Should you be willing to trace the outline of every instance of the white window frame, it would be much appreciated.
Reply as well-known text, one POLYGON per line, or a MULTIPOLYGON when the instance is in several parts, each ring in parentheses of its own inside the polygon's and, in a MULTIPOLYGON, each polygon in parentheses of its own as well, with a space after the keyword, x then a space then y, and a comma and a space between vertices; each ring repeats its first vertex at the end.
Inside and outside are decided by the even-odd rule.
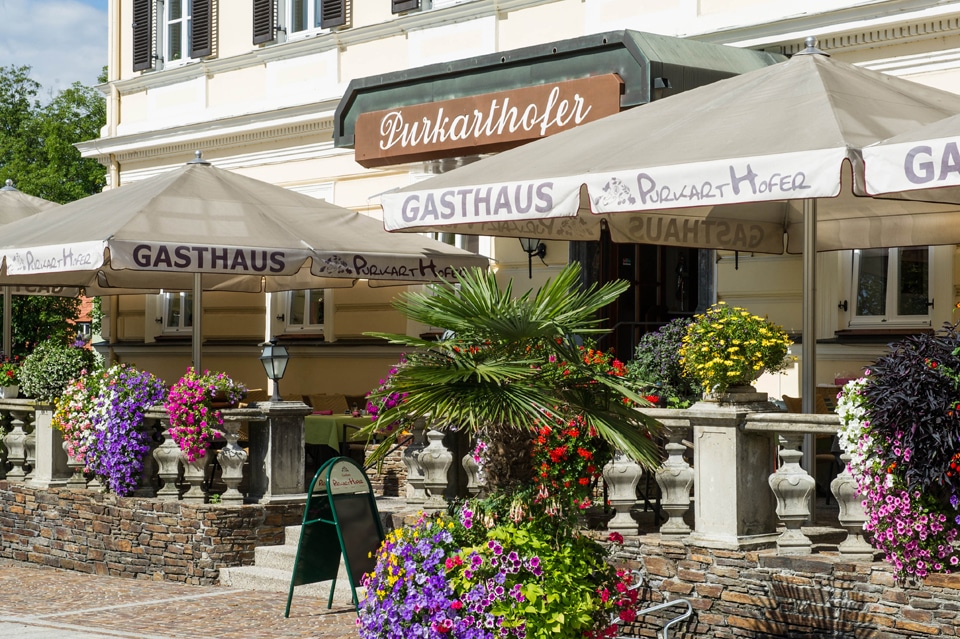
POLYGON ((320 33, 328 32, 330 30, 319 27, 320 16, 319 15, 319 0, 303 0, 307 6, 306 24, 314 25, 298 31, 294 31, 294 7, 296 0, 281 0, 282 17, 283 21, 282 25, 286 34, 286 40, 290 41, 314 36, 320 33))
MULTIPOLYGON (((888 250, 885 310, 884 315, 859 315, 858 289, 863 250, 854 250, 852 257, 852 275, 850 283, 850 311, 849 328, 911 327, 927 327, 932 325, 933 306, 928 304, 926 308, 926 313, 921 315, 900 315, 897 311, 897 297, 900 279, 900 250, 916 250, 918 247, 903 247, 905 248, 875 249, 866 249, 871 251, 880 250, 888 250)), ((927 294, 928 301, 934 299, 935 269, 935 255, 933 247, 919 247, 928 251, 927 294)))
POLYGON ((193 333, 193 318, 192 316, 193 306, 192 292, 169 292, 171 293, 160 293, 161 319, 161 333, 165 335, 188 335, 193 333), (178 299, 180 304, 180 311, 177 325, 170 325, 169 319, 172 303, 174 298, 178 299), (190 319, 190 324, 185 326, 184 321, 188 315, 190 319), (189 310, 189 313, 185 313, 184 310, 189 310))
POLYGON ((326 321, 329 316, 330 306, 329 292, 325 289, 307 289, 294 291, 286 291, 279 294, 282 309, 283 332, 287 334, 299 334, 326 335, 326 321), (295 310, 300 310, 305 321, 309 315, 307 308, 311 308, 315 297, 319 292, 322 300, 320 309, 322 314, 319 323, 306 322, 294 323, 295 310), (294 309, 293 304, 302 296, 303 302, 303 309, 294 309))
POLYGON ((193 4, 191 0, 163 0, 162 22, 158 31, 159 47, 163 54, 163 68, 173 68, 193 61, 189 56, 191 49, 191 31, 190 27, 192 18, 193 4), (174 54, 171 50, 170 26, 173 21, 179 23, 181 45, 178 58, 174 58, 174 54), (170 15, 171 7, 175 1, 181 2, 182 15, 179 19, 171 20, 170 15))

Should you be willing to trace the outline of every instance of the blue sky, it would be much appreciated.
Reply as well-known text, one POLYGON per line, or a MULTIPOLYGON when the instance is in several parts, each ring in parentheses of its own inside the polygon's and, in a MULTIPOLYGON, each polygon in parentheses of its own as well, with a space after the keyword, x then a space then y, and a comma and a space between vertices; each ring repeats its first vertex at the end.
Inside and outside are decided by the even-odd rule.
POLYGON ((42 101, 76 81, 92 86, 107 60, 107 0, 0 0, 0 66, 17 66, 26 65, 31 67, 31 77, 42 85, 44 94, 40 97, 42 101))

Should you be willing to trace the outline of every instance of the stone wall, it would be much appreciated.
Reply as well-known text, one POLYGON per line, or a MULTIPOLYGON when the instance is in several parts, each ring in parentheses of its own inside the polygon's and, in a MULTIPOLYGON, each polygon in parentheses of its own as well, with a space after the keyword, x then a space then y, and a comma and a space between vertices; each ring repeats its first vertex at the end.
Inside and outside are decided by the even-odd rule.
POLYGON ((64 489, 35 489, 0 480, 0 557, 89 573, 205 585, 217 583, 221 567, 253 564, 255 546, 283 544, 285 526, 301 524, 303 505, 249 505, 230 507, 138 498, 121 498, 114 495, 64 489))
MULTIPOLYGON (((659 536, 628 537, 614 555, 619 565, 640 569, 645 579, 641 599, 652 603, 682 597, 690 600, 695 612, 693 618, 671 629, 671 637, 749 638, 754 639, 816 637, 887 639, 914 639, 922 637, 955 637, 960 635, 960 574, 928 576, 923 583, 896 584, 891 567, 884 563, 851 562, 842 560, 834 553, 777 557, 775 550, 753 551, 728 551, 686 546, 678 542, 661 542, 659 536)), ((652 637, 658 619, 648 619, 636 629, 637 636, 652 637)))
MULTIPOLYGON (((402 445, 384 459, 382 465, 378 468, 374 466, 366 471, 375 495, 387 497, 406 497, 406 483, 407 471, 401 457, 407 447, 402 445)), ((378 447, 374 444, 370 444, 365 447, 364 460, 378 447)))

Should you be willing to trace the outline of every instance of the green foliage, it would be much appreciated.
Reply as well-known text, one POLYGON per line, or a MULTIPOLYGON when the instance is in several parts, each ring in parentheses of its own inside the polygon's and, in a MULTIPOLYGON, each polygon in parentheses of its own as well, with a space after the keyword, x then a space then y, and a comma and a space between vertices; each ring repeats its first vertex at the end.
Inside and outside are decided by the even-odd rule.
MULTIPOLYGON (((14 295, 12 299, 12 356, 25 356, 37 345, 50 340, 61 342, 73 341, 75 335, 75 324, 80 312, 80 302, 78 298, 50 296, 14 295)), ((0 318, 2 318, 2 309, 0 309, 0 318)))
POLYGON ((56 95, 45 106, 36 98, 42 91, 42 86, 30 78, 30 67, 26 66, 0 67, 0 183, 11 178, 18 188, 25 193, 56 202, 65 203, 99 192, 105 184, 105 168, 95 159, 81 157, 73 144, 97 138, 105 120, 105 99, 95 89, 76 83, 56 95))
MULTIPOLYGON (((580 346, 585 338, 606 332, 597 311, 614 301, 628 286, 626 282, 615 282, 582 290, 579 283, 580 266, 573 262, 537 291, 514 297, 511 282, 501 291, 494 274, 477 268, 458 274, 457 282, 433 286, 428 293, 411 292, 401 296, 394 305, 410 319, 447 330, 441 339, 432 342, 403 335, 373 334, 408 347, 407 361, 391 378, 392 391, 404 396, 404 402, 379 414, 369 432, 403 417, 425 417, 437 425, 454 424, 492 444, 499 438, 507 442, 514 433, 532 431, 541 417, 550 414, 565 422, 578 418, 617 448, 652 466, 659 464, 659 455, 647 432, 653 425, 624 402, 624 398, 639 405, 649 404, 631 384, 586 360, 580 346), (546 363, 565 362, 568 370, 559 384, 546 363)), ((390 436, 377 452, 387 451, 395 438, 390 436)))
POLYGON ((672 408, 685 408, 701 397, 702 391, 698 383, 692 378, 684 375, 679 353, 689 320, 684 318, 678 318, 668 323, 656 331, 645 334, 639 341, 634 354, 634 359, 628 362, 626 376, 644 387, 647 392, 661 398, 663 405, 672 408))
POLYGON ((93 353, 89 350, 68 345, 60 341, 50 339, 42 342, 24 360, 20 370, 21 391, 25 396, 43 401, 53 402, 63 394, 70 381, 80 376, 83 371, 93 369, 95 362, 93 353))

